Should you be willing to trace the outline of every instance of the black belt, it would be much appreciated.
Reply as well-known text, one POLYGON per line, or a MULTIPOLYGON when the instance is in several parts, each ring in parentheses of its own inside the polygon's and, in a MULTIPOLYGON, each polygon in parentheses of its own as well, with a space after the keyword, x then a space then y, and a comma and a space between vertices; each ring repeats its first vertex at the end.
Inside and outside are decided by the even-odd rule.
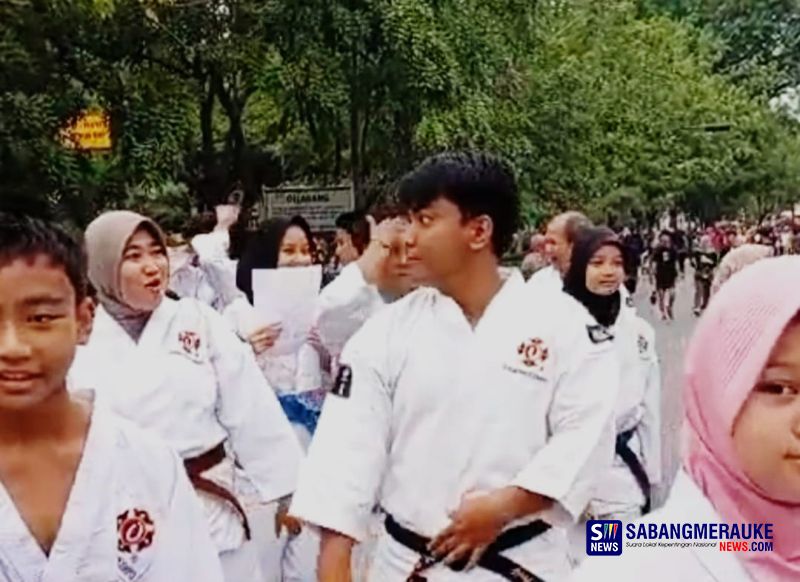
POLYGON ((628 445, 629 442, 635 432, 635 428, 618 434, 616 438, 616 442, 615 451, 627 466, 633 475, 645 498, 645 502, 642 508, 642 513, 645 514, 649 512, 651 507, 651 500, 650 495, 651 491, 651 487, 648 476, 639 459, 628 445))
MULTIPOLYGON (((537 520, 528 524, 511 528, 501 533, 493 543, 489 545, 478 562, 478 566, 501 576, 513 582, 543 582, 543 580, 520 565, 500 553, 522 544, 546 532, 552 526, 542 520, 537 520)), ((386 531, 395 541, 422 556, 407 582, 422 582, 426 579, 419 574, 439 562, 428 550, 428 544, 432 541, 398 524, 391 515, 387 515, 385 522, 386 531)), ((462 571, 469 560, 465 559, 449 566, 453 571, 462 571)))
POLYGON ((202 476, 204 472, 220 464, 226 457, 224 443, 220 443, 215 447, 198 456, 184 460, 184 465, 190 481, 196 489, 229 504, 238 515, 242 523, 246 540, 251 540, 251 535, 249 521, 243 507, 233 493, 226 488, 202 476))

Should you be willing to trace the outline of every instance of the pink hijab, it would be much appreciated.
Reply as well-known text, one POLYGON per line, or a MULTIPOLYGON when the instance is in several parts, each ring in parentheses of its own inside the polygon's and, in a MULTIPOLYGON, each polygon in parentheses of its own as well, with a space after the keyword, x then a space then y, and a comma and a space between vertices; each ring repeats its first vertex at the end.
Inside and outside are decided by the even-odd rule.
POLYGON ((800 505, 788 504, 771 499, 744 474, 733 448, 732 429, 735 420, 756 382, 781 334, 800 309, 800 256, 763 259, 731 277, 712 300, 697 326, 688 348, 685 370, 685 403, 689 445, 684 456, 684 468, 709 500, 724 521, 731 523, 766 522, 773 524, 775 552, 737 554, 750 575, 757 580, 800 580, 800 505))

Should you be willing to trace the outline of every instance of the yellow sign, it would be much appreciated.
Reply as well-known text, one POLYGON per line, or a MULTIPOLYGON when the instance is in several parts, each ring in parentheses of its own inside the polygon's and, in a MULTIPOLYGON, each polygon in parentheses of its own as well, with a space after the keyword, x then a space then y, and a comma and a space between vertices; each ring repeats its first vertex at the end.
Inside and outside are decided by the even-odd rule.
POLYGON ((104 112, 83 112, 76 120, 73 124, 62 131, 64 142, 67 147, 84 150, 106 150, 111 149, 111 136, 109 118, 104 112))

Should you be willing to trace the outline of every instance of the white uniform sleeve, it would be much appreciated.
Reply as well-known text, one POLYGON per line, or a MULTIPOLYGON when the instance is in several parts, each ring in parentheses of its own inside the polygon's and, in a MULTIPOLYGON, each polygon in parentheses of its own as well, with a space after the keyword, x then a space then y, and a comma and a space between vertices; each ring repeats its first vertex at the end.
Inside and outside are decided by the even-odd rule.
POLYGON ((206 315, 209 327, 208 332, 213 343, 212 361, 217 374, 218 388, 217 417, 228 433, 230 445, 234 455, 258 490, 265 503, 292 493, 295 487, 297 474, 302 453, 298 440, 272 389, 259 368, 250 347, 239 340, 219 314, 208 309, 206 315))
POLYGON ((242 341, 247 341, 247 337, 259 327, 261 322, 259 317, 253 306, 249 303, 245 296, 238 297, 222 310, 223 317, 230 327, 242 341))
POLYGON ((528 465, 521 471, 512 484, 554 500, 557 504, 553 509, 551 519, 558 522, 564 521, 563 509, 573 521, 579 518, 591 497, 595 478, 612 462, 614 447, 613 412, 619 384, 619 365, 610 340, 595 343, 591 341, 583 319, 570 316, 568 326, 562 326, 559 339, 563 340, 557 347, 558 374, 554 394, 547 417, 549 436, 547 444, 537 452, 528 465))
POLYGON ((166 529, 165 538, 161 543, 166 551, 164 555, 164 567, 159 580, 188 580, 200 582, 223 582, 224 578, 217 549, 211 539, 208 523, 196 493, 190 483, 177 455, 173 455, 175 470, 175 481, 168 514, 169 525, 166 529))
POLYGON ((349 342, 342 356, 339 376, 332 392, 327 397, 315 435, 302 468, 298 488, 294 496, 291 510, 292 514, 316 526, 335 531, 360 542, 366 538, 371 514, 376 503, 388 455, 392 409, 391 396, 392 381, 388 364, 386 342, 391 330, 387 312, 383 312, 377 317, 369 321, 349 342), (348 373, 351 379, 349 387, 346 380, 348 373))
POLYGON ((644 400, 644 410, 641 422, 637 431, 641 440, 645 469, 652 486, 661 482, 661 384, 660 367, 655 348, 655 335, 651 327, 646 322, 640 322, 642 332, 648 343, 649 357, 644 400))
POLYGON ((199 257, 199 265, 203 272, 209 284, 214 290, 219 300, 221 310, 238 299, 247 300, 244 294, 236 286, 236 263, 226 257, 199 257))
POLYGON ((197 235, 192 239, 190 244, 201 260, 209 260, 227 256, 227 248, 229 244, 230 238, 227 231, 213 231, 210 233, 197 235))
POLYGON ((344 268, 338 277, 322 290, 318 298, 316 318, 316 325, 320 339, 328 352, 335 355, 342 352, 346 343, 363 325, 375 310, 375 305, 381 303, 377 289, 365 281, 358 263, 351 263, 344 268))

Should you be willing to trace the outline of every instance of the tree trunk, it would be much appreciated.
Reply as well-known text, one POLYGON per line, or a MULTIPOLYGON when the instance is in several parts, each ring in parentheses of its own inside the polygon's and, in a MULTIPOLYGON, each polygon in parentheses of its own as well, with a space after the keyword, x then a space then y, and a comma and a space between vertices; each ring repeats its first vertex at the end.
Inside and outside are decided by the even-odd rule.
POLYGON ((236 178, 241 178, 242 163, 242 159, 245 148, 245 137, 242 123, 242 119, 244 108, 244 104, 239 104, 236 99, 227 89, 221 75, 217 73, 212 73, 212 81, 215 93, 229 121, 228 140, 228 145, 231 155, 233 171, 236 178))
POLYGON ((337 123, 337 130, 335 140, 334 165, 333 170, 333 177, 336 181, 341 177, 342 163, 342 141, 340 131, 337 123))
POLYGON ((351 88, 350 111, 350 171, 356 204, 359 209, 362 201, 363 191, 361 149, 361 130, 360 117, 358 107, 355 101, 355 89, 351 88))
POLYGON ((201 104, 200 117, 202 140, 202 152, 209 160, 214 153, 213 118, 214 93, 211 81, 209 79, 206 94, 201 104))
POLYGON ((361 118, 358 75, 358 54, 356 46, 352 46, 350 54, 349 89, 349 125, 350 159, 350 173, 356 208, 362 208, 363 188, 361 129, 361 118))

